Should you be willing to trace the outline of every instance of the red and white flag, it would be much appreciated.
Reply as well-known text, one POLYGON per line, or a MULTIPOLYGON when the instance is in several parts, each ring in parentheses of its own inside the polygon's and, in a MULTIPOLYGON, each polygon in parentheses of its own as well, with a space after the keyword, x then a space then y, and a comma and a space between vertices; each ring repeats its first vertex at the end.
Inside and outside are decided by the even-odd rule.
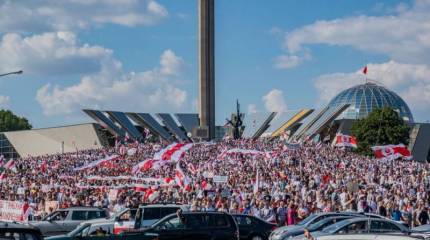
POLYGON ((176 162, 180 160, 180 159, 185 153, 187 151, 193 146, 193 143, 174 143, 169 145, 165 148, 155 154, 154 155, 154 159, 157 160, 171 161, 176 162))
POLYGON ((15 172, 17 172, 16 166, 15 165, 15 161, 12 159, 11 159, 2 167, 7 170, 11 170, 15 172))
POLYGON ((177 184, 178 185, 182 188, 186 188, 189 184, 189 180, 188 179, 182 170, 178 162, 176 166, 175 173, 175 180, 177 184))
POLYGON ((0 183, 6 180, 7 178, 7 174, 4 172, 0 174, 0 183))
POLYGON ((362 71, 364 75, 365 74, 366 75, 368 71, 368 70, 367 66, 365 66, 362 71))
POLYGON ((148 202, 152 203, 158 198, 159 194, 159 192, 158 191, 151 188, 147 188, 149 189, 146 189, 144 197, 145 200, 148 200, 148 202))
POLYGON ((337 134, 336 137, 336 142, 335 146, 340 147, 350 147, 357 148, 357 144, 356 140, 354 136, 345 135, 341 134, 337 134))
POLYGON ((401 144, 397 144, 399 145, 394 145, 376 146, 372 147, 374 154, 377 159, 386 160, 392 160, 396 159, 401 158, 408 160, 412 160, 412 156, 410 152, 405 145, 401 144))
POLYGON ((77 167, 72 170, 77 171, 78 171, 99 166, 110 168, 114 167, 113 166, 110 162, 118 159, 120 157, 117 155, 112 155, 99 160, 94 161, 88 164, 84 165, 80 167, 77 167))
POLYGON ((139 184, 135 184, 134 187, 134 191, 139 192, 147 192, 145 191, 149 188, 148 187, 147 185, 139 184))
POLYGON ((133 174, 135 174, 139 172, 143 172, 147 171, 151 169, 157 170, 165 163, 159 160, 148 159, 141 162, 134 166, 132 170, 133 174))

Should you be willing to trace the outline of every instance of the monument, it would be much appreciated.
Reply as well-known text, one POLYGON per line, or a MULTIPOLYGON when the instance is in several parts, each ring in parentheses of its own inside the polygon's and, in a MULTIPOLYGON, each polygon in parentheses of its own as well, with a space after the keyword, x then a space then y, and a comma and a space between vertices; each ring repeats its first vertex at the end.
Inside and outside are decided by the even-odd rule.
POLYGON ((214 40, 215 42, 214 33, 214 0, 199 0, 198 7, 198 26, 199 30, 198 39, 199 57, 198 55, 199 69, 199 107, 200 129, 207 129, 207 136, 208 140, 212 140, 215 136, 215 74, 214 51, 214 40))

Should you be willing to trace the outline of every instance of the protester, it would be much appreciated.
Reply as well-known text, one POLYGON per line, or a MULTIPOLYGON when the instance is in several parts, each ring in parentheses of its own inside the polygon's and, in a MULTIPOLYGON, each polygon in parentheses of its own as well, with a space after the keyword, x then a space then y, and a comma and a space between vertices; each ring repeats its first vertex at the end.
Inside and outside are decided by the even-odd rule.
POLYGON ((160 142, 139 144, 132 143, 92 150, 85 150, 69 153, 35 157, 31 156, 15 159, 13 168, 6 169, 0 187, 0 200, 28 201, 33 209, 33 217, 44 217, 55 209, 76 206, 96 206, 115 211, 128 207, 135 207, 144 202, 179 202, 190 205, 192 211, 220 211, 253 215, 268 221, 276 222, 279 226, 296 224, 314 212, 343 211, 355 211, 379 214, 394 220, 404 221, 413 226, 429 223, 429 164, 410 161, 396 161, 388 162, 358 155, 346 149, 334 148, 325 144, 302 143, 292 146, 279 139, 245 139, 237 140, 228 139, 215 143, 196 143, 187 147, 182 154, 172 155, 170 160, 156 160, 156 153, 172 145, 160 142), (152 160, 139 165, 144 160, 152 160))

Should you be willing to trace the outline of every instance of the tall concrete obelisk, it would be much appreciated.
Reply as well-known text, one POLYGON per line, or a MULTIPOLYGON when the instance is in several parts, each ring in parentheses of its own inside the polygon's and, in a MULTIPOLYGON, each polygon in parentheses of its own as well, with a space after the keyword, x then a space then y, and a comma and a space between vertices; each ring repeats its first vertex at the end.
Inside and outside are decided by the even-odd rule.
POLYGON ((198 38, 199 52, 199 107, 200 127, 207 127, 209 139, 213 139, 215 136, 215 79, 214 44, 215 39, 214 34, 214 0, 198 0, 199 32, 198 38))

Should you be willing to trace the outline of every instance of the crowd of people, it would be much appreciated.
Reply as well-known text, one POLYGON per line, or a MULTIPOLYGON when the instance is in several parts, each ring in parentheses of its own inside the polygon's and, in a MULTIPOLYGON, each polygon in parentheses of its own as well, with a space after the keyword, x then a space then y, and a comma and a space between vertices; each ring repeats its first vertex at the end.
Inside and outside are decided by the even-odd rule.
POLYGON ((112 212, 128 207, 134 207, 145 202, 173 202, 189 204, 191 211, 222 211, 232 213, 241 213, 254 215, 271 222, 276 222, 279 226, 295 224, 314 212, 347 211, 367 212, 381 215, 394 220, 407 222, 411 227, 429 223, 429 204, 430 164, 398 160, 387 162, 355 154, 350 150, 337 148, 324 144, 305 143, 291 147, 280 139, 242 139, 238 140, 226 139, 216 143, 195 143, 179 160, 179 165, 187 179, 187 184, 173 184, 178 163, 171 162, 142 171, 133 172, 133 167, 143 160, 153 158, 155 153, 167 145, 167 143, 130 143, 120 146, 53 155, 15 159, 15 168, 7 170, 7 176, 0 184, 0 200, 21 201, 28 202, 32 209, 32 216, 42 217, 57 208, 64 208, 74 206, 94 206, 107 208, 112 212), (78 170, 77 168, 110 156, 118 156, 108 163, 78 170), (263 154, 236 152, 225 154, 228 149, 252 150, 263 154), (163 179, 170 184, 161 184, 150 179, 163 179), (144 186, 148 189, 137 189, 136 186, 144 186), (221 176, 221 181, 215 180, 215 176, 221 176))

